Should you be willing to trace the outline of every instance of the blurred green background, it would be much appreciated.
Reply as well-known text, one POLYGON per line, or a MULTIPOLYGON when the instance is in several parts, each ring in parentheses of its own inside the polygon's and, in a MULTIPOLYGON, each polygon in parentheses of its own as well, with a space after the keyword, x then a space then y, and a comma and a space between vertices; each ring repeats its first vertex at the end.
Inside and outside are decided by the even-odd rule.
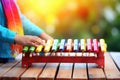
POLYGON ((120 38, 120 0, 17 0, 17 2, 19 6, 22 13, 34 23, 39 26, 47 33, 55 38, 59 39, 63 38, 67 39, 70 38, 74 39, 75 38, 79 39, 84 38, 84 39, 89 38, 103 38, 105 39, 108 46, 108 51, 120 51, 120 42, 119 44, 120 38))

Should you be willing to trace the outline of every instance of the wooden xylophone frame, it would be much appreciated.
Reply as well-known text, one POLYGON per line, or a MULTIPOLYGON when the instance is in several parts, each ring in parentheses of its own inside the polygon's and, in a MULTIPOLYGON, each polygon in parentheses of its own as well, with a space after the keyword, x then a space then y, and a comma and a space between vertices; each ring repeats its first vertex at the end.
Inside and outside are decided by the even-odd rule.
POLYGON ((97 64, 99 68, 104 68, 104 52, 96 52, 97 56, 98 57, 88 56, 90 57, 83 56, 85 57, 79 56, 37 56, 29 57, 29 53, 30 54, 28 51, 27 54, 26 52, 24 57, 22 57, 22 67, 26 67, 27 68, 33 63, 96 63, 97 64))

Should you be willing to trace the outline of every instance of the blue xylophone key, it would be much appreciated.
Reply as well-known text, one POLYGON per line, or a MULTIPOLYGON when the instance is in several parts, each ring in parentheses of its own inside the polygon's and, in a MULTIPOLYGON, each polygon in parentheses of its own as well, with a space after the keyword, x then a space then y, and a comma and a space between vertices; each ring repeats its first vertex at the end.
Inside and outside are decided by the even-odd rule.
POLYGON ((78 39, 74 39, 74 45, 73 50, 76 52, 80 51, 79 50, 79 40, 78 39))
POLYGON ((66 40, 64 39, 62 39, 60 43, 59 51, 60 49, 60 51, 64 51, 65 50, 65 46, 66 40))

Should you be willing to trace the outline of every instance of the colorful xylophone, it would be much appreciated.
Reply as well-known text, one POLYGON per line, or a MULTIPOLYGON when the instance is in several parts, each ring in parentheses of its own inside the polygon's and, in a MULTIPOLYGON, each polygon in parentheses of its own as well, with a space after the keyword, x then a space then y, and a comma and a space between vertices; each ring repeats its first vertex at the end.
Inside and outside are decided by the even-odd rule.
POLYGON ((87 40, 83 39, 73 39, 75 40, 69 39, 64 39, 58 40, 60 39, 54 39, 54 42, 53 40, 49 40, 45 42, 46 45, 45 46, 41 45, 37 46, 39 47, 29 46, 24 46, 22 53, 22 67, 29 67, 32 63, 41 62, 49 62, 56 63, 60 62, 67 63, 95 63, 99 65, 97 66, 103 68, 104 66, 104 54, 106 51, 107 46, 104 39, 85 39, 87 40))

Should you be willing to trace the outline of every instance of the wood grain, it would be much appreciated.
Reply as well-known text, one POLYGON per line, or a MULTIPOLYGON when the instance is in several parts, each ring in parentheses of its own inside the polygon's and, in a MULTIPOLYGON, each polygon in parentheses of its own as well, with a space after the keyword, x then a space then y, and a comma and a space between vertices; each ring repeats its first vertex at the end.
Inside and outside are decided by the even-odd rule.
POLYGON ((111 58, 115 61, 114 64, 115 62, 120 71, 120 53, 118 52, 110 52, 110 55, 113 57, 111 58))
POLYGON ((38 78, 39 74, 41 74, 42 71, 45 65, 45 63, 35 63, 31 65, 32 66, 25 71, 27 72, 23 72, 25 73, 21 76, 21 80, 36 80, 38 78))
POLYGON ((47 63, 47 64, 44 69, 42 73, 40 75, 38 79, 39 80, 54 80, 57 70, 57 68, 59 64, 60 63, 47 63))
POLYGON ((18 61, 13 61, 15 62, 11 62, 1 65, 0 68, 0 80, 2 76, 3 75, 16 65, 20 62, 18 61))
POLYGON ((111 57, 107 52, 105 55, 105 66, 104 71, 106 75, 107 80, 108 79, 110 79, 113 80, 111 79, 120 80, 120 72, 117 68, 111 57))
POLYGON ((19 80, 21 75, 22 75, 23 71, 24 73, 27 68, 23 68, 21 67, 21 63, 18 64, 7 72, 2 76, 2 79, 7 80, 19 80))
POLYGON ((74 65, 73 76, 73 80, 87 80, 87 76, 86 63, 75 63, 74 65))
POLYGON ((98 67, 99 66, 94 63, 88 63, 88 74, 89 80, 106 80, 105 77, 104 73, 102 68, 98 68, 98 67))
POLYGON ((71 80, 72 75, 72 71, 73 63, 60 63, 59 70, 57 75, 56 80, 71 80))

